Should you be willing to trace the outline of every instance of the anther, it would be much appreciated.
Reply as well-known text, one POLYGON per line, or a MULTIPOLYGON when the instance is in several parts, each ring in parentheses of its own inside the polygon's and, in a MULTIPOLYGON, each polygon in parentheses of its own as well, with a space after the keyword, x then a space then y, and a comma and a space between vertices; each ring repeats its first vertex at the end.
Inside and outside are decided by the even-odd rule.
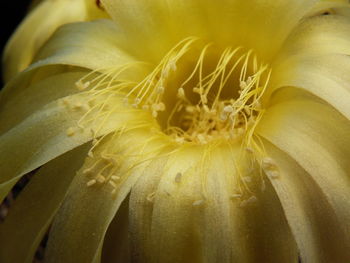
POLYGON ((117 185, 112 181, 107 182, 112 186, 112 187, 117 188, 117 185))
POLYGON ((183 88, 179 88, 177 93, 177 97, 181 99, 184 99, 185 97, 185 92, 183 88))
POLYGON ((113 175, 112 177, 111 175, 111 179, 114 181, 119 181, 120 179, 120 177, 118 176, 113 175))
POLYGON ((241 198, 242 196, 242 194, 232 194, 230 197, 231 200, 236 200, 241 198))
POLYGON ((223 111, 226 113, 232 113, 234 110, 232 106, 230 105, 228 105, 224 107, 223 111))
POLYGON ((71 127, 67 129, 66 132, 67 136, 71 137, 72 136, 74 135, 76 131, 75 128, 71 127))
POLYGON ((253 179, 249 176, 244 176, 243 179, 246 183, 250 183, 252 180, 253 179))
POLYGON ((256 202, 257 202, 257 198, 255 196, 251 196, 251 197, 245 200, 241 201, 240 205, 238 206, 242 208, 247 206, 248 205, 252 204, 256 202))
POLYGON ((245 150, 249 153, 254 153, 254 152, 253 148, 249 147, 246 147, 245 150))
POLYGON ((96 179, 97 182, 100 183, 104 183, 106 179, 104 176, 100 175, 98 175, 96 179))
POLYGON ((164 86, 159 86, 157 89, 157 93, 159 94, 163 94, 165 90, 164 86))
POLYGON ((84 90, 86 89, 90 86, 90 82, 89 81, 85 82, 85 83, 80 80, 75 83, 76 87, 80 90, 84 90))
POLYGON ((93 169, 89 168, 85 169, 85 171, 84 169, 83 174, 88 175, 93 174, 93 169))
POLYGON ((247 83, 245 81, 241 81, 240 83, 240 87, 241 89, 245 89, 247 87, 247 83))
POLYGON ((91 179, 93 180, 88 181, 86 185, 89 187, 94 185, 94 183, 95 185, 97 181, 95 179, 91 179))
POLYGON ((247 79, 247 81, 246 81, 248 85, 253 81, 253 79, 250 75, 247 79))
POLYGON ((276 164, 273 159, 269 157, 266 157, 262 159, 262 168, 265 170, 277 170, 278 168, 276 164))
POLYGON ((204 204, 204 200, 197 200, 192 203, 192 204, 194 207, 201 206, 204 204))

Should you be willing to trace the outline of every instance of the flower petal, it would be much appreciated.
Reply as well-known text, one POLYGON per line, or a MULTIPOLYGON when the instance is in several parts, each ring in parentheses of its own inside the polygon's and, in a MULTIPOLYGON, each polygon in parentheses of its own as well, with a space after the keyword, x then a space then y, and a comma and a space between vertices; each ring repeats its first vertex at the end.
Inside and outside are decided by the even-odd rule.
POLYGON ((80 168, 89 147, 83 146, 65 154, 47 164, 39 170, 24 189, 11 207, 10 212, 4 223, 0 225, 0 240, 1 244, 0 251, 0 258, 2 262, 14 262, 31 263, 35 252, 38 246, 45 234, 54 216, 61 204, 64 198, 70 184, 76 174, 76 170, 80 168))
POLYGON ((280 172, 280 177, 271 180, 280 198, 300 250, 303 262, 347 262, 350 258, 349 246, 350 242, 350 210, 350 185, 348 156, 350 155, 350 125, 346 119, 328 105, 312 97, 300 95, 300 91, 290 89, 276 95, 276 104, 268 109, 257 130, 259 134, 277 146, 281 151, 272 146, 268 148, 268 152, 278 165, 280 172))
POLYGON ((100 69, 113 68, 118 66, 127 64, 131 62, 135 62, 134 58, 119 47, 118 41, 122 36, 120 31, 112 21, 108 20, 96 20, 98 21, 89 22, 75 23, 62 26, 41 50, 35 58, 36 65, 34 67, 52 64, 64 64, 92 69, 100 69))
POLYGON ((317 0, 299 0, 293 1, 275 0, 255 1, 223 0, 213 2, 209 0, 171 1, 163 1, 159 0, 150 2, 145 0, 134 1, 118 0, 102 0, 106 10, 128 36, 133 49, 139 49, 138 43, 143 42, 143 52, 155 56, 161 56, 177 42, 187 37, 192 36, 203 38, 210 42, 214 41, 225 46, 244 46, 248 48, 253 48, 265 59, 273 56, 289 33, 298 22, 312 7, 317 0))
POLYGON ((30 88, 33 83, 46 77, 55 74, 74 70, 71 66, 81 67, 97 71, 108 70, 109 73, 117 72, 123 67, 137 64, 137 69, 132 68, 132 74, 128 75, 128 80, 137 80, 145 76, 145 72, 141 70, 140 63, 137 63, 136 59, 119 47, 118 40, 121 36, 117 28, 113 22, 108 20, 99 20, 93 22, 77 23, 63 26, 59 29, 40 51, 35 60, 36 62, 15 78, 8 82, 1 94, 0 99, 0 105, 15 93, 23 89, 30 88))
POLYGON ((14 93, 13 96, 4 101, 0 106, 0 134, 8 130, 47 104, 58 99, 78 92, 79 91, 75 86, 76 81, 86 75, 86 72, 73 72, 71 73, 63 73, 52 76, 33 84, 30 88, 21 90, 17 93, 14 93))
MULTIPOLYGON (((84 111, 73 111, 63 103, 65 98, 52 102, 39 111, 30 116, 0 137, 0 191, 4 191, 2 194, 6 195, 10 183, 14 184, 21 176, 39 167, 47 162, 68 151, 91 140, 94 135, 98 137, 123 127, 128 122, 134 123, 145 122, 151 123, 149 113, 141 111, 137 114, 131 109, 126 112, 121 97, 107 101, 107 105, 119 112, 124 110, 123 114, 112 113, 107 116, 94 116, 95 121, 87 123, 82 129, 78 129, 77 123, 84 114, 84 111), (67 134, 69 128, 74 129, 67 134)), ((88 98, 82 94, 78 94, 67 97, 71 100, 83 101, 88 98)), ((0 196, 1 200, 5 196, 0 196)))
MULTIPOLYGON (((149 141, 150 135, 148 132, 140 131, 133 131, 122 134, 117 140, 113 140, 113 135, 110 139, 106 139, 106 143, 99 145, 94 154, 94 158, 88 159, 74 180, 69 190, 67 197, 54 222, 50 234, 46 257, 47 263, 60 262, 100 262, 101 251, 104 237, 109 226, 121 204, 125 199, 138 178, 147 167, 152 156, 157 153, 158 143, 145 145, 145 141, 149 141), (115 182, 118 186, 106 182, 88 187, 87 185, 97 174, 86 175, 84 171, 93 166, 96 162, 108 150, 117 153, 123 160, 118 168, 113 174, 119 177, 119 183, 115 182), (111 192, 116 189, 116 193, 111 192), (145 154, 142 150, 146 150, 145 154)), ((159 166, 157 159, 154 162, 159 166)))
POLYGON ((350 69, 350 58, 346 55, 335 55, 323 55, 308 57, 302 56, 298 58, 296 57, 285 61, 281 66, 276 68, 277 75, 275 74, 272 85, 275 90, 282 87, 291 86, 297 87, 305 90, 321 98, 330 104, 348 118, 350 118, 350 106, 349 102, 350 94, 350 90, 349 85, 350 81, 350 77, 348 73, 350 69))
POLYGON ((40 2, 22 23, 11 38, 6 47, 4 55, 4 77, 7 82, 19 72, 26 68, 32 61, 33 58, 41 47, 58 27, 64 24, 78 21, 82 21, 105 16, 103 12, 96 7, 92 7, 90 3, 87 7, 87 3, 93 1, 79 0, 72 1, 68 0, 61 0, 55 1, 48 0, 40 2))
POLYGON ((254 197, 259 201, 254 205, 250 206, 250 199, 233 201, 231 195, 234 191, 237 174, 233 163, 231 150, 226 148, 209 153, 210 157, 205 157, 208 149, 198 147, 194 148, 187 147, 170 156, 161 173, 145 173, 139 180, 132 190, 130 201, 130 220, 133 262, 256 262, 262 258, 270 262, 293 262, 297 260, 297 251, 279 203, 272 188, 268 185, 265 193, 259 193, 254 197))
MULTIPOLYGON (((286 60, 297 57, 317 56, 331 54, 350 54, 350 22, 349 17, 346 17, 338 15, 325 15, 308 18, 304 20, 293 32, 288 38, 278 56, 277 60, 282 63, 286 60)), ((348 10, 350 7, 348 4, 347 6, 348 10)))

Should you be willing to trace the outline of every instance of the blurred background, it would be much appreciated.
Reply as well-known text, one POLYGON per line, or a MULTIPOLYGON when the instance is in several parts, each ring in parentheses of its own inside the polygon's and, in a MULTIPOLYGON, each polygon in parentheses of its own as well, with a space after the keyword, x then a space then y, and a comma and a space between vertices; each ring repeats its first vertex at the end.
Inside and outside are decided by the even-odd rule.
MULTIPOLYGON (((2 21, 1 23, 0 32, 1 36, 0 38, 1 40, 0 45, 1 55, 2 53, 5 45, 12 33, 18 25, 23 18, 27 11, 31 2, 33 1, 29 0, 1 0, 2 21)), ((1 83, 0 90, 2 86, 2 77, 1 79, 1 83)))

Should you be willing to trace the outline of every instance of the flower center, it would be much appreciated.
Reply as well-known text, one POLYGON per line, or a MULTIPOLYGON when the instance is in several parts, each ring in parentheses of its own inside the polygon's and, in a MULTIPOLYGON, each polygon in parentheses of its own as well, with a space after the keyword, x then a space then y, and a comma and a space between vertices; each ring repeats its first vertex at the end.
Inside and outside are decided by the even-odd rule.
MULTIPOLYGON (((120 162, 119 156, 140 159, 131 161, 134 167, 157 156, 165 147, 171 153, 191 148, 203 153, 203 160, 209 157, 216 147, 235 156, 232 162, 238 174, 238 184, 246 187, 246 183, 250 181, 250 176, 242 176, 252 174, 259 166, 275 177, 278 172, 276 165, 266 155, 260 139, 254 131, 264 112, 263 97, 268 85, 271 73, 270 66, 261 62, 253 50, 248 50, 241 47, 228 47, 224 48, 193 38, 189 38, 182 41, 169 51, 157 66, 143 67, 144 63, 134 63, 120 67, 93 71, 76 82, 76 86, 81 92, 77 100, 64 101, 64 106, 75 111, 84 111, 76 126, 67 130, 67 136, 73 136, 80 130, 91 130, 93 137, 93 145, 88 154, 94 161, 89 169, 83 172, 87 174, 99 174, 88 182, 88 186, 108 181, 114 187, 119 179, 114 174, 120 162), (136 149, 126 146, 127 152, 119 153, 112 147, 99 152, 94 151, 102 144, 105 136, 110 136, 109 144, 118 149, 120 142, 134 136, 136 149), (117 127, 112 134, 99 135, 102 128, 106 130, 111 123, 117 127), (140 75, 135 69, 138 64, 142 65, 140 75), (137 132, 147 134, 143 137, 138 136, 137 132)), ((261 168, 259 173, 262 179, 261 168)), ((181 174, 176 180, 180 180, 181 174)))
POLYGON ((163 59, 153 72, 131 90, 125 97, 125 102, 131 103, 134 107, 149 111, 158 121, 162 127, 164 132, 169 135, 178 143, 192 142, 202 144, 221 139, 239 141, 252 136, 252 132, 263 113, 261 99, 267 86, 271 72, 268 65, 260 63, 256 55, 252 50, 245 50, 241 47, 233 48, 229 47, 224 49, 219 48, 212 44, 202 44, 198 39, 188 38, 176 45, 163 59))

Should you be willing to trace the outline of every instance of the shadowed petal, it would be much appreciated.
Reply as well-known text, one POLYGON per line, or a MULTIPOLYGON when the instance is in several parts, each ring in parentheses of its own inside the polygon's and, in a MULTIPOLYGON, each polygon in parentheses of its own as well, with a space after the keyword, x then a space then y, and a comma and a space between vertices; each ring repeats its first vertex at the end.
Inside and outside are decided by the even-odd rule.
POLYGON ((86 75, 86 72, 73 72, 71 73, 64 73, 55 75, 47 78, 34 84, 28 89, 21 90, 13 94, 10 98, 0 105, 0 120, 1 124, 0 129, 0 133, 7 131, 42 107, 58 99, 79 92, 75 85, 76 81, 86 75))
POLYGON ((64 24, 78 21, 82 21, 105 16, 105 14, 95 6, 91 6, 93 1, 81 0, 76 0, 72 1, 68 0, 47 0, 42 2, 35 7, 21 24, 9 41, 6 47, 3 58, 4 68, 4 77, 6 82, 29 65, 38 51, 58 27, 64 24))
POLYGON ((349 164, 348 160, 350 145, 350 126, 345 118, 327 104, 316 99, 311 95, 290 89, 279 92, 276 96, 276 104, 269 109, 259 125, 257 132, 270 141, 285 153, 270 146, 268 152, 280 168, 280 177, 271 180, 280 198, 300 250, 302 258, 305 262, 347 262, 350 258, 349 250, 350 238, 350 214, 349 210, 350 204, 350 191, 349 164))
POLYGON ((38 246, 45 234, 51 222, 62 202, 68 190, 69 185, 75 176, 76 172, 81 166, 88 150, 86 146, 82 146, 52 161, 39 170, 24 189, 11 207, 10 212, 4 223, 0 225, 0 240, 1 244, 0 251, 0 258, 2 262, 14 262, 31 263, 35 252, 38 246))
POLYGON ((120 33, 117 27, 112 21, 106 20, 99 20, 94 22, 78 23, 63 26, 59 29, 41 50, 35 59, 35 63, 11 80, 5 87, 0 96, 0 103, 4 103, 5 100, 11 99, 14 93, 17 93, 25 89, 30 89, 34 82, 55 74, 74 70, 73 66, 99 71, 109 72, 111 74, 127 66, 136 66, 132 69, 132 73, 128 76, 128 80, 134 81, 144 77, 145 73, 140 65, 134 57, 119 47, 118 41, 120 33))
MULTIPOLYGON (((86 123, 81 129, 76 125, 85 112, 83 111, 73 111, 65 105, 63 99, 49 104, 39 111, 34 113, 19 124, 4 134, 0 138, 0 191, 4 191, 3 195, 0 199, 4 197, 9 189, 8 183, 13 184, 23 175, 39 167, 47 162, 68 151, 97 137, 104 135, 121 128, 129 121, 133 123, 140 121, 151 123, 148 113, 140 111, 136 116, 132 109, 122 114, 110 114, 106 116, 94 116, 94 121, 86 123)), ((107 105, 113 105, 113 109, 117 111, 125 111, 121 97, 108 100, 107 105)), ((77 94, 64 99, 83 101, 88 98, 82 94, 77 94)))
POLYGON ((51 230, 46 258, 47 262, 64 262, 68 263, 83 262, 100 262, 101 251, 106 232, 117 211, 124 200, 139 177, 148 166, 154 164, 155 166, 162 165, 157 158, 149 162, 158 150, 158 144, 144 144, 150 139, 150 135, 144 132, 135 131, 125 133, 116 141, 106 139, 106 143, 100 144, 94 153, 94 157, 87 160, 83 167, 78 173, 71 186, 64 204, 58 213, 51 230), (109 152, 117 154, 124 160, 114 168, 113 176, 118 177, 118 181, 113 181, 114 179, 105 175, 106 180, 111 180, 88 186, 90 181, 102 174, 101 170, 97 170, 90 174, 85 173, 86 169, 92 168, 101 157, 109 152))
MULTIPOLYGON (((297 252, 295 244, 285 220, 279 201, 269 184, 263 193, 256 187, 252 190, 255 196, 247 196, 237 197, 233 194, 237 188, 237 171, 235 167, 231 150, 224 147, 209 152, 209 149, 198 147, 192 148, 188 147, 170 156, 162 173, 145 173, 139 180, 132 190, 130 201, 130 220, 133 262, 252 262, 256 262, 262 258, 269 262, 295 262, 297 258, 297 252)), ((250 175, 255 179, 259 182, 259 173, 250 175)))

